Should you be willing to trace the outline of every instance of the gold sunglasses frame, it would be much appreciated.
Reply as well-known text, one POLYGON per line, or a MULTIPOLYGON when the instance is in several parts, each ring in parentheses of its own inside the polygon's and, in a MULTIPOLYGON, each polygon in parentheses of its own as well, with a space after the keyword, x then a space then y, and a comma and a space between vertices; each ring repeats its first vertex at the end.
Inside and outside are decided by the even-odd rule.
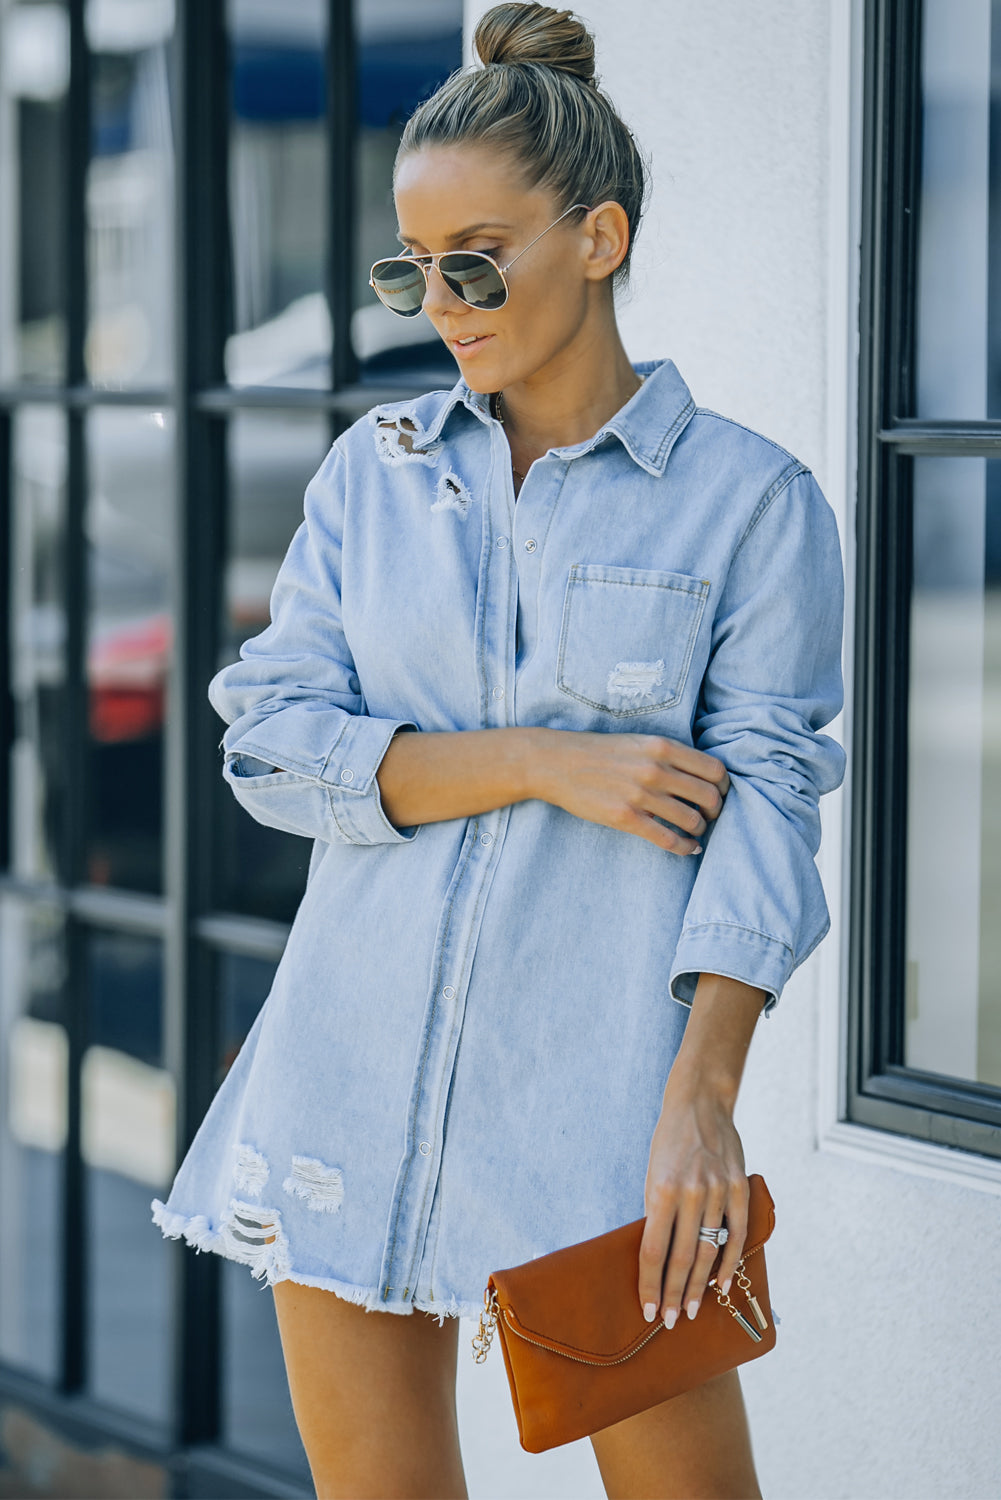
POLYGON ((505 273, 541 238, 570 214, 579 208, 591 212, 590 205, 579 203, 573 205, 537 235, 503 267, 490 255, 484 252, 468 251, 446 251, 419 257, 405 254, 382 258, 373 263, 370 270, 369 284, 382 304, 395 315, 408 318, 424 313, 424 296, 416 313, 403 312, 387 303, 375 286, 375 273, 379 267, 401 261, 419 266, 425 277, 425 298, 429 285, 429 270, 433 266, 437 269, 447 290, 465 306, 472 307, 481 312, 495 312, 504 307, 511 293, 505 273), (456 254, 485 261, 494 268, 500 277, 505 293, 504 300, 496 307, 477 306, 456 292, 449 284, 437 263, 445 256, 456 254))

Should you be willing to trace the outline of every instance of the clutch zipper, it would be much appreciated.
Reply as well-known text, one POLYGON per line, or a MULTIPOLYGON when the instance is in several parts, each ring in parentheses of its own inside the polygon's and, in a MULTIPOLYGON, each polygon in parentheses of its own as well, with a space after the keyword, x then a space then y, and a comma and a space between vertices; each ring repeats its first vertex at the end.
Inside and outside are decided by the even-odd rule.
MULTIPOLYGON (((514 1325, 504 1310, 500 1308, 495 1290, 488 1286, 484 1293, 484 1308, 479 1317, 479 1328, 472 1341, 475 1362, 482 1363, 487 1358, 499 1317, 503 1317, 505 1325, 520 1338, 542 1348, 551 1347, 544 1340, 534 1338, 514 1325)), ((756 1245, 738 1262, 734 1273, 761 1333, 757 1331, 733 1304, 728 1294, 724 1294, 714 1278, 707 1283, 713 1290, 720 1305, 728 1311, 753 1341, 758 1342, 769 1325, 759 1303, 750 1290, 751 1284, 745 1270, 745 1260, 762 1246, 756 1245)), ((622 1356, 614 1360, 600 1361, 602 1365, 614 1365, 632 1358, 666 1325, 658 1319, 645 1338, 622 1356)), ((560 1354, 577 1362, 593 1365, 595 1361, 560 1350, 560 1354)))

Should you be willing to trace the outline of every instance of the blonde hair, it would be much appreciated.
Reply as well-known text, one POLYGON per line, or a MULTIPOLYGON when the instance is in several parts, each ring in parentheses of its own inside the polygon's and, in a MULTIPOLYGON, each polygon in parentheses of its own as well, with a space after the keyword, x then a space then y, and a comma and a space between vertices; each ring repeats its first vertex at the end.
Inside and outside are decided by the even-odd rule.
POLYGON ((481 64, 458 70, 413 112, 404 129, 395 161, 425 146, 488 143, 516 158, 528 186, 550 189, 560 210, 577 203, 619 202, 627 216, 631 240, 613 280, 624 281, 644 206, 647 178, 636 142, 608 97, 596 84, 593 36, 573 12, 534 3, 501 3, 484 13, 474 32, 474 47, 481 64))

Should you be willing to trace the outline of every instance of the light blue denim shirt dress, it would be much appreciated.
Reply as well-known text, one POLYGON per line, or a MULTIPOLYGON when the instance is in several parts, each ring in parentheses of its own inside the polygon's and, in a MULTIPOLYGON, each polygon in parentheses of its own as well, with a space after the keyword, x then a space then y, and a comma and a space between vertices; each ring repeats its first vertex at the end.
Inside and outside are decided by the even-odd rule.
POLYGON ((209 699, 225 722, 222 775, 251 817, 313 840, 306 885, 272 988, 153 1218, 164 1234, 246 1264, 259 1280, 321 1286, 370 1309, 477 1316, 489 1273, 642 1217, 649 1145, 700 971, 729 975, 768 991, 766 1011, 830 925, 818 869, 819 797, 843 780, 844 750, 822 731, 842 707, 843 573, 836 518, 810 470, 781 447, 734 421, 697 407, 674 362, 637 363, 645 384, 593 437, 535 460, 515 500, 507 441, 486 396, 457 385, 373 410, 336 439, 304 493, 304 514, 273 585, 269 622, 209 684, 209 699), (700 855, 681 856, 533 798, 476 816, 395 828, 381 806, 376 771, 393 734, 514 726, 669 735, 720 757, 732 784, 700 855))

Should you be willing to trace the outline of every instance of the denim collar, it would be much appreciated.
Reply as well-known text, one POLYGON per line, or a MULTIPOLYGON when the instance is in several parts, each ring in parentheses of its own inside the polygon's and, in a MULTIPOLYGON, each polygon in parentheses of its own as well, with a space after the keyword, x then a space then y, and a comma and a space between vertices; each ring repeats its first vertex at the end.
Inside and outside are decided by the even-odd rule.
MULTIPOLYGON (((697 407, 690 391, 671 358, 632 363, 636 373, 647 377, 627 403, 590 438, 578 444, 549 450, 561 458, 571 459, 585 455, 611 436, 617 438, 634 461, 651 475, 662 475, 673 444, 697 407)), ((430 442, 439 436, 448 418, 460 403, 487 423, 492 422, 489 395, 471 390, 461 376, 439 408, 425 434, 424 442, 430 442)))

